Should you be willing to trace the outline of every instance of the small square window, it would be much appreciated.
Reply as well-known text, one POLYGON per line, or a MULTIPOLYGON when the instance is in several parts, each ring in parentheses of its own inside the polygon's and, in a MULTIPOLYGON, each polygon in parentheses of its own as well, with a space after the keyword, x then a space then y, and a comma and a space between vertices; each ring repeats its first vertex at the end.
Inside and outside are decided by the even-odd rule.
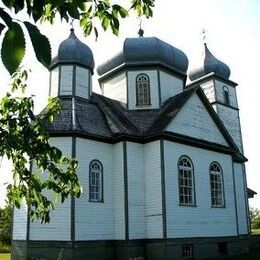
POLYGON ((218 251, 219 255, 226 256, 228 255, 227 243, 225 242, 221 242, 223 243, 218 243, 218 251))
POLYGON ((190 244, 186 244, 182 246, 182 258, 185 259, 193 259, 193 246, 190 244))

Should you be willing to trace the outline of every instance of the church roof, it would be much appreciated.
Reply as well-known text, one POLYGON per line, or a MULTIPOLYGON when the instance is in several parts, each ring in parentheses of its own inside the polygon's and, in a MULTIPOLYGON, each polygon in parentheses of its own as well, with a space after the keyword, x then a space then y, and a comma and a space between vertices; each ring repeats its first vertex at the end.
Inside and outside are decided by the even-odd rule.
POLYGON ((188 74, 189 74, 189 79, 193 81, 203 77, 211 73, 213 73, 217 75, 226 80, 228 80, 230 76, 230 70, 228 66, 224 63, 216 58, 210 51, 205 42, 203 52, 200 58, 197 63, 191 69, 188 74))
POLYGON ((114 56, 109 60, 104 63, 97 68, 97 72, 101 76, 123 65, 128 66, 139 66, 160 65, 186 75, 187 70, 188 66, 188 59, 186 55, 182 51, 163 41, 155 37, 138 37, 136 38, 127 38, 124 42, 122 50, 118 54, 114 56))
POLYGON ((93 72, 94 66, 94 60, 92 52, 90 48, 85 44, 78 39, 75 34, 73 29, 71 29, 71 32, 68 38, 62 42, 61 43, 58 49, 58 53, 56 57, 53 58, 50 67, 50 69, 58 65, 59 64, 76 64, 80 65, 89 69, 93 72))
POLYGON ((223 124, 210 104, 200 87, 191 87, 180 93, 170 98, 166 101, 160 109, 144 110, 128 110, 119 102, 98 94, 92 93, 90 100, 80 99, 82 98, 60 97, 61 107, 61 111, 55 120, 53 124, 47 126, 51 136, 58 136, 62 135, 67 136, 71 134, 108 142, 113 143, 125 138, 139 142, 146 142, 156 137, 157 139, 161 136, 174 138, 178 141, 184 141, 188 144, 197 144, 202 142, 202 140, 196 140, 176 134, 173 135, 165 131, 168 124, 172 121, 192 95, 196 92, 202 101, 214 121, 220 130, 227 142, 229 147, 204 141, 204 145, 219 150, 224 150, 229 153, 234 153, 234 158, 238 161, 246 161, 247 159, 240 153, 233 140, 223 125, 223 124))

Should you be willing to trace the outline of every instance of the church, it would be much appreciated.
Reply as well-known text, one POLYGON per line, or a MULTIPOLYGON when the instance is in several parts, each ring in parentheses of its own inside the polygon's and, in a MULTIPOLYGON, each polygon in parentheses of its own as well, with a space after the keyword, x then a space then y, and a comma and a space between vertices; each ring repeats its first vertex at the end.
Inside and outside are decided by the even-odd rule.
POLYGON ((249 223, 245 165, 247 160, 244 155, 236 90, 237 84, 230 79, 230 70, 228 66, 213 55, 206 44, 200 60, 188 73, 188 59, 184 52, 156 37, 144 37, 141 29, 138 37, 125 39, 122 49, 107 61, 97 67, 102 95, 92 91, 92 77, 95 67, 94 58, 91 49, 77 38, 72 28, 69 37, 60 44, 57 56, 51 61, 49 95, 58 96, 61 106, 61 111, 53 124, 48 127, 51 143, 61 149, 64 154, 77 158, 79 165, 77 173, 84 192, 79 199, 71 198, 58 205, 51 214, 51 223, 43 224, 37 221, 30 222, 27 217, 26 208, 14 211, 12 259, 73 259, 77 260, 100 259, 149 259, 211 259, 215 257, 223 258, 248 252, 250 227, 249 223))

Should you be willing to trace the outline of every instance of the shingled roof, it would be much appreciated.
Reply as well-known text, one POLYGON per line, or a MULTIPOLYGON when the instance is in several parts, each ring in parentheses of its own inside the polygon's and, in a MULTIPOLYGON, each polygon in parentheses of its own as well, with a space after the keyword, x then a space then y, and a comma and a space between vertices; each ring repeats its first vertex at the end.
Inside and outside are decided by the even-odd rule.
POLYGON ((164 130, 164 126, 178 113, 180 109, 194 92, 197 88, 192 88, 168 99, 164 104, 161 109, 143 110, 128 110, 119 102, 95 93, 93 93, 90 100, 85 100, 74 97, 76 98, 60 97, 61 111, 55 120, 53 124, 48 125, 48 129, 51 134, 62 132, 62 133, 66 132, 75 131, 79 133, 113 139, 113 137, 120 135, 125 135, 140 138, 148 136, 153 134, 162 132, 164 130))

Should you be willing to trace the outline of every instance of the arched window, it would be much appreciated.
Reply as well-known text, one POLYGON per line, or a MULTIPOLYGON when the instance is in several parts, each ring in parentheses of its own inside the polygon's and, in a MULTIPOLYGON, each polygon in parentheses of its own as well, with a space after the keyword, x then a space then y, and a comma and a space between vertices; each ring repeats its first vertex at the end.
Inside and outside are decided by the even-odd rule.
POLYGON ((224 102, 226 105, 230 105, 229 92, 228 88, 225 86, 223 88, 223 98, 224 102))
POLYGON ((137 105, 139 106, 146 105, 150 105, 150 88, 149 77, 145 74, 139 74, 136 78, 136 97, 137 105))
POLYGON ((213 207, 220 207, 224 206, 223 186, 223 180, 222 175, 223 173, 221 167, 217 162, 213 162, 210 166, 210 177, 211 195, 211 202, 213 207))
POLYGON ((99 202, 103 201, 103 168, 101 163, 97 160, 92 160, 89 167, 89 200, 93 202, 99 202))
POLYGON ((179 190, 179 201, 180 205, 195 205, 194 190, 193 171, 193 166, 191 161, 188 157, 184 156, 183 156, 179 159, 178 168, 179 190))

